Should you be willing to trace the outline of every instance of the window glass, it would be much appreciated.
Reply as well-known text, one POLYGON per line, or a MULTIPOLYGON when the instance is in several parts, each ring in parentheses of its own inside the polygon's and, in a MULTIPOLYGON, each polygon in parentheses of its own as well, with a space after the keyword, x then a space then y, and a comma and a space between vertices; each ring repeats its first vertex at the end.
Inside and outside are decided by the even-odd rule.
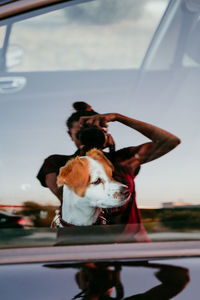
MULTIPOLYGON (((189 205, 196 206, 194 215, 189 213, 191 219, 195 216, 198 224, 199 184, 199 102, 199 61, 199 10, 191 12, 182 6, 182 0, 170 1, 167 12, 162 16, 169 2, 164 0, 96 0, 92 1, 68 1, 8 19, 9 26, 4 25, 0 27, 1 47, 5 50, 0 52, 0 118, 1 122, 0 133, 0 209, 13 213, 23 212, 37 227, 49 226, 60 203, 53 190, 46 188, 44 178, 42 183, 38 180, 37 175, 46 158, 55 155, 72 155, 78 149, 71 139, 73 133, 67 131, 66 120, 74 111, 72 104, 77 101, 85 101, 96 111, 101 114, 113 112, 128 117, 155 125, 177 136, 182 140, 181 145, 163 157, 144 164, 137 170, 139 177, 135 178, 138 207, 161 209, 189 205)), ((129 127, 127 119, 120 122, 118 118, 117 122, 109 122, 108 130, 114 138, 116 150, 142 145, 155 137, 149 137, 144 130, 138 130, 137 126, 129 127)), ((161 232, 175 227, 173 211, 164 215, 146 210, 143 216, 151 233, 155 229, 161 232), (155 226, 147 223, 154 220, 158 221, 155 226)), ((101 178, 95 178, 92 184, 98 185, 104 182, 101 178)), ((140 216, 136 209, 135 219, 140 216)), ((157 156, 164 152, 158 149, 157 156)), ((183 219, 185 215, 180 213, 179 217, 183 219)), ((140 159, 135 153, 134 159, 140 159)))
POLYGON ((1 26, 0 29, 0 48, 4 47, 3 46, 5 36, 6 26, 1 26))
POLYGON ((14 24, 12 28, 9 44, 11 54, 18 50, 18 56, 21 55, 21 63, 14 67, 7 59, 7 66, 10 71, 35 71, 58 70, 89 70, 112 69, 124 69, 139 68, 145 53, 156 27, 167 4, 167 0, 157 1, 149 1, 145 0, 139 1, 125 0, 121 1, 117 0, 96 0, 91 2, 82 3, 23 21, 14 24))
POLYGON ((178 67, 199 67, 199 50, 200 46, 198 37, 200 32, 200 12, 199 5, 190 1, 180 2, 182 1, 178 0, 173 2, 171 2, 163 20, 162 25, 158 31, 152 44, 150 48, 149 53, 143 65, 146 70, 166 70, 175 69, 178 67))
POLYGON ((199 56, 200 43, 198 37, 200 33, 200 13, 198 13, 194 21, 193 22, 189 37, 187 41, 186 49, 183 58, 183 66, 188 67, 199 67, 200 65, 200 54, 199 56))

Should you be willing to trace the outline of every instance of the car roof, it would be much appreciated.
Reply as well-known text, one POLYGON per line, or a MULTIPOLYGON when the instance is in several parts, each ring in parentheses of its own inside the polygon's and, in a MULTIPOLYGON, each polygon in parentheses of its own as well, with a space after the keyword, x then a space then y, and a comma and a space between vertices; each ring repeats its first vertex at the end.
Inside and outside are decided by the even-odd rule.
POLYGON ((48 6, 53 4, 71 1, 69 0, 64 0, 66 1, 60 0, 20 0, 16 1, 12 0, 5 0, 1 1, 0 2, 0 20, 6 18, 13 16, 36 9, 48 6))

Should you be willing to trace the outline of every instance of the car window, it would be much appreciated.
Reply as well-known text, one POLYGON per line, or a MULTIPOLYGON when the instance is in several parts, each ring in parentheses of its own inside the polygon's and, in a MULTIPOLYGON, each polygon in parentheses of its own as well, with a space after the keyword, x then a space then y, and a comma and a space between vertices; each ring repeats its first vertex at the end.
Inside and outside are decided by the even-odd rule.
POLYGON ((191 1, 184 1, 183 3, 180 1, 171 2, 169 7, 163 20, 163 26, 158 29, 157 33, 150 49, 149 54, 146 58, 144 65, 145 69, 156 70, 170 70, 171 68, 182 67, 199 67, 199 55, 197 54, 199 47, 197 38, 199 30, 199 6, 191 1))
MULTIPOLYGON (((199 38, 199 7, 191 0, 180 1, 154 0, 67 1, 14 16, 1 21, 0 26, 0 113, 1 124, 0 131, 1 144, 0 170, 0 209, 28 217, 35 227, 49 228, 53 220, 57 221, 60 215, 62 202, 60 202, 58 185, 67 186, 61 177, 57 178, 62 167, 69 161, 77 156, 82 157, 91 146, 82 141, 80 133, 76 131, 77 122, 71 126, 67 120, 75 111, 82 110, 103 115, 92 124, 100 125, 104 140, 101 145, 91 144, 105 151, 105 157, 112 162, 113 166, 104 164, 105 174, 110 181, 111 172, 114 180, 122 185, 113 194, 114 201, 119 198, 125 201, 130 198, 126 186, 131 192, 132 202, 127 201, 122 210, 106 207, 101 203, 103 213, 99 216, 101 224, 111 216, 114 231, 118 232, 118 225, 131 223, 126 232, 133 228, 133 241, 145 241, 140 238, 140 233, 148 232, 151 239, 157 239, 154 231, 193 230, 199 222, 198 155, 199 141, 199 83, 199 38), (125 218, 118 223, 122 211, 125 218), (162 135, 154 135, 154 129, 162 135), (177 216, 174 208, 180 209, 177 216), (144 153, 152 153, 146 158, 144 153), (142 126, 145 121, 145 131, 142 126), (176 218, 180 221, 177 226, 176 218), (185 229, 186 217, 188 221, 185 229)), ((81 182, 81 191, 73 190, 82 199, 87 194, 87 183, 92 183, 91 194, 95 196, 100 194, 100 189, 105 183, 105 177, 92 175, 101 173, 92 172, 87 182, 81 182)), ((83 230, 88 242, 108 242, 112 235, 106 235, 98 226, 88 230, 86 225, 83 230), (99 235, 92 232, 99 229, 99 235), (104 240, 100 237, 103 232, 104 240)), ((67 243, 84 243, 80 240, 74 241, 77 228, 70 228, 67 243)), ((94 142, 99 133, 95 131, 90 139, 94 142)), ((80 167, 75 178, 81 179, 80 167)), ((99 154, 89 153, 92 158, 99 154)), ((59 245, 63 242, 59 235, 59 245)), ((93 202, 92 207, 98 206, 93 202)))
POLYGON ((8 27, 3 26, 2 30, 6 31, 8 38, 8 45, 4 44, 6 56, 6 73, 2 68, 1 85, 1 111, 3 124, 1 131, 3 142, 1 161, 3 181, 1 181, 2 189, 2 196, 8 204, 32 201, 58 203, 55 197, 45 189, 42 188, 36 178, 37 173, 44 159, 49 155, 56 153, 72 153, 75 149, 66 132, 65 123, 66 118, 72 111, 71 104, 78 99, 85 99, 89 101, 98 103, 96 108, 104 112, 102 100, 111 110, 116 106, 119 111, 123 103, 117 100, 109 104, 105 93, 114 100, 116 93, 122 93, 126 87, 130 88, 135 80, 137 68, 138 69, 151 38, 168 2, 159 0, 159 12, 155 9, 153 4, 149 5, 148 1, 125 1, 122 8, 121 1, 111 1, 111 5, 106 1, 96 0, 63 7, 56 6, 56 10, 42 12, 36 16, 18 18, 18 22, 9 21, 8 27), (11 171, 14 178, 12 192, 9 188, 9 184, 6 178, 11 171), (10 117, 3 118, 10 111, 10 117), (122 73, 117 71, 122 68, 122 73), (29 167, 26 165, 29 160, 29 167), (103 69, 108 71, 103 73, 103 69))
POLYGON ((3 45, 3 44, 5 37, 6 26, 1 26, 0 29, 0 42, 1 42, 0 46, 2 49, 3 45))
POLYGON ((106 1, 97 1, 82 3, 44 14, 13 24, 9 41, 7 57, 7 64, 8 70, 19 72, 21 71, 76 70, 124 69, 139 68, 148 45, 151 39, 162 13, 166 5, 166 1, 159 1, 160 11, 156 14, 153 10, 153 3, 146 3, 149 1, 141 1, 136 4, 126 0, 122 3, 119 1, 111 1, 109 5, 106 1), (20 62, 14 67, 12 62, 13 56, 17 56, 20 62))

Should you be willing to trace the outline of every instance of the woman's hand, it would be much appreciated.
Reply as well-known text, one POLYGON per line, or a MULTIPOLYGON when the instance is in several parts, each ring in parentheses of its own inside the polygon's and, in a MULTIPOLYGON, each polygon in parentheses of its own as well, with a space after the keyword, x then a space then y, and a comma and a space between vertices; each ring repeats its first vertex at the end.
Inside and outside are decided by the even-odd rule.
POLYGON ((115 151, 115 143, 112 136, 107 132, 108 123, 107 125, 107 123, 115 121, 116 117, 116 114, 112 113, 109 113, 105 114, 99 114, 92 116, 81 117, 79 123, 80 121, 80 127, 84 127, 86 125, 90 127, 95 127, 99 129, 104 131, 106 139, 105 140, 105 144, 103 145, 103 149, 104 148, 108 147, 112 153, 112 151, 115 151))
POLYGON ((109 113, 105 114, 97 114, 92 116, 88 116, 82 117, 80 119, 80 126, 83 127, 81 126, 87 125, 96 127, 100 129, 105 129, 103 130, 107 131, 107 127, 108 127, 107 123, 112 122, 116 120, 116 114, 114 113, 109 113))

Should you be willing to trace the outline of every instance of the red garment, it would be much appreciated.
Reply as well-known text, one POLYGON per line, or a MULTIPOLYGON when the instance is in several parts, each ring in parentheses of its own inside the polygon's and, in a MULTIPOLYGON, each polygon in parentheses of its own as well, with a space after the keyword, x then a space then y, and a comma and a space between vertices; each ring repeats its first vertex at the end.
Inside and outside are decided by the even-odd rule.
MULTIPOLYGON (((120 167, 120 164, 119 166, 115 166, 114 178, 120 182, 121 182, 128 186, 131 194, 131 196, 129 200, 123 207, 119 208, 120 212, 120 219, 121 219, 120 223, 125 224, 125 226, 119 240, 123 239, 124 240, 134 240, 138 242, 150 242, 150 240, 144 227, 142 224, 141 215, 139 210, 137 206, 136 199, 135 183, 134 180, 137 174, 133 174, 129 168, 128 167, 124 168, 120 167)), ((112 210, 115 211, 115 209, 112 210)))

